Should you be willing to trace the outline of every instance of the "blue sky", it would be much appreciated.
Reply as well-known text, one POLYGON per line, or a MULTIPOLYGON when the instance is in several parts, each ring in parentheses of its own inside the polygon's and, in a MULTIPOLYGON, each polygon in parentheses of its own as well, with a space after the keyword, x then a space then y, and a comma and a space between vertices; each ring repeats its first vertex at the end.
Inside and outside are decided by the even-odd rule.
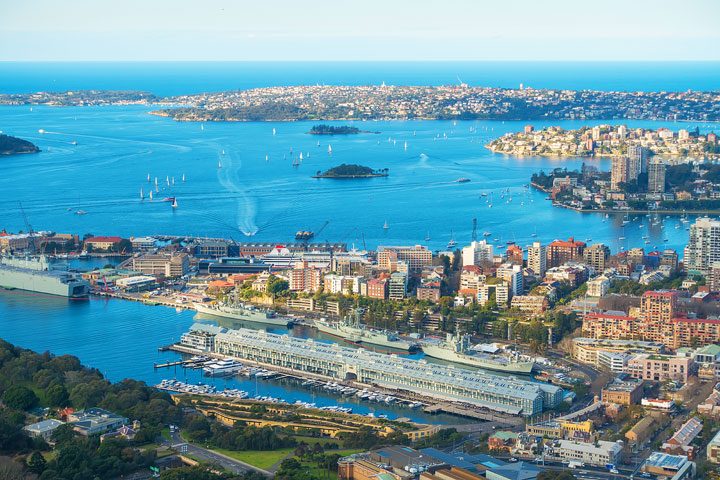
POLYGON ((574 0, 467 0, 417 1, 367 0, 357 1, 219 0, 0 0, 0 61, 69 60, 407 60, 720 60, 720 0, 601 0, 593 2, 574 0))

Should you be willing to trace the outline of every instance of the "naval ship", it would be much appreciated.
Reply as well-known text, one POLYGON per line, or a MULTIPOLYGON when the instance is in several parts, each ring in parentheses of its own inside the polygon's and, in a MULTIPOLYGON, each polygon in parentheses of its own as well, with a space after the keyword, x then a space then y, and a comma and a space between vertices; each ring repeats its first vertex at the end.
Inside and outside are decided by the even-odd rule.
POLYGON ((455 363, 463 364, 485 369, 511 373, 530 374, 534 366, 534 361, 523 361, 519 359, 517 355, 508 356, 494 355, 480 353, 476 354, 471 352, 470 347, 471 347, 469 335, 456 336, 451 334, 447 334, 446 340, 442 341, 434 342, 426 340, 421 342, 421 347, 425 355, 435 358, 455 363))
POLYGON ((274 311, 240 303, 228 304, 218 303, 214 304, 200 303, 193 303, 194 307, 197 312, 208 315, 242 321, 246 321, 276 325, 288 326, 292 324, 292 319, 287 317, 279 316, 274 311))
POLYGON ((351 342, 369 344, 408 351, 413 350, 417 348, 417 344, 400 339, 397 333, 383 330, 378 330, 372 329, 360 323, 360 319, 363 313, 363 309, 356 309, 352 317, 346 317, 340 322, 332 322, 325 320, 315 320, 314 325, 320 332, 344 339, 351 342))
POLYGON ((45 256, 41 255, 37 257, 0 257, 0 287, 11 290, 16 289, 73 298, 82 298, 88 296, 90 287, 89 283, 76 274, 71 272, 53 269, 45 256))

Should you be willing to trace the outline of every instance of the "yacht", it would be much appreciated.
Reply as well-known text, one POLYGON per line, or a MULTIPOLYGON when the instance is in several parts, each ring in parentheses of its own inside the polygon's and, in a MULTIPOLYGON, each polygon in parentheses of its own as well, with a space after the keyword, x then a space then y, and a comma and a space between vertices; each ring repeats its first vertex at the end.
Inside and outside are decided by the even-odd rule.
POLYGON ((239 372, 243 367, 241 363, 231 359, 225 359, 207 365, 203 368, 203 372, 211 376, 216 376, 231 375, 239 372))

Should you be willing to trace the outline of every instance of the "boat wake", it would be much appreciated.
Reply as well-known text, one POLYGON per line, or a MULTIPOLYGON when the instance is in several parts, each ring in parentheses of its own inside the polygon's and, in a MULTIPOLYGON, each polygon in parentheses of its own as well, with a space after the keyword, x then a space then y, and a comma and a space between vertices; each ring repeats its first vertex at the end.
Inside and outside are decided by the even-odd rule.
POLYGON ((230 151, 227 155, 223 149, 222 152, 218 152, 218 179, 221 185, 228 191, 236 195, 237 203, 236 218, 237 228, 246 236, 253 236, 260 230, 255 223, 256 209, 255 201, 247 195, 246 191, 241 187, 240 174, 240 170, 242 166, 242 162, 234 157, 236 156, 230 151))

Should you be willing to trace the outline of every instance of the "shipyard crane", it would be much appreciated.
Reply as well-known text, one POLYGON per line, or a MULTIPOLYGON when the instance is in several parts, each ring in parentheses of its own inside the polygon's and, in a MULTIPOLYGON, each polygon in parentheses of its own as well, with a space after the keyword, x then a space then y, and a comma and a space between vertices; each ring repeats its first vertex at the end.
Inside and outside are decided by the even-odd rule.
POLYGON ((29 240, 28 245, 31 254, 35 254, 35 247, 36 247, 34 239, 34 232, 31 224, 30 224, 27 216, 21 202, 18 202, 19 208, 26 228, 28 235, 29 240))

